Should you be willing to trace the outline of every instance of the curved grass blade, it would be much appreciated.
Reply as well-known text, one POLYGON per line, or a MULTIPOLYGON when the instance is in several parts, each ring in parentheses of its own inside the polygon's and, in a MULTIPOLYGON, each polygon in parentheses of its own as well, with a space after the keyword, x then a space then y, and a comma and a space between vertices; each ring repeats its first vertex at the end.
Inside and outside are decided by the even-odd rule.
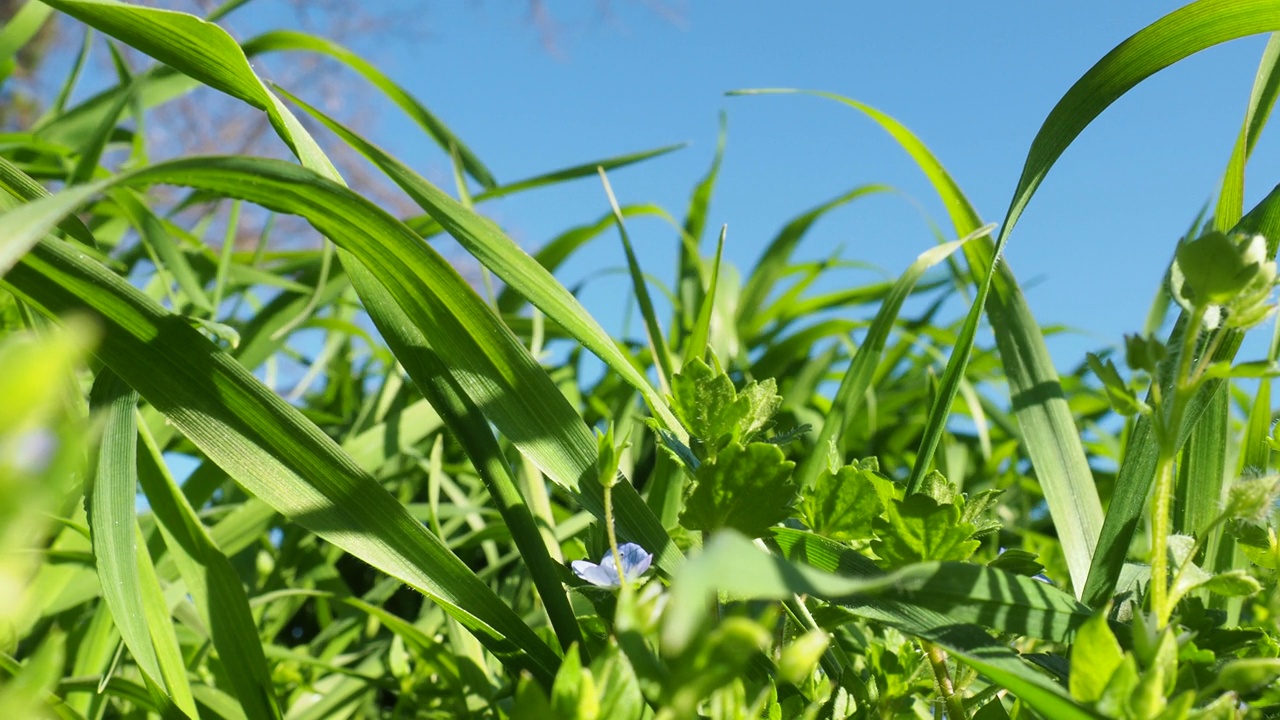
POLYGON ((456 154, 464 170, 485 189, 497 188, 497 183, 490 172, 473 152, 441 121, 415 98, 376 67, 346 48, 326 39, 290 30, 275 30, 255 37, 245 42, 242 47, 245 55, 252 56, 269 52, 292 51, 304 51, 323 54, 340 62, 358 73, 387 96, 418 125, 448 154, 456 154))
POLYGON ((722 226, 713 263, 709 287, 703 297, 702 304, 695 323, 683 349, 682 364, 696 358, 701 360, 706 353, 710 331, 711 320, 717 295, 724 244, 727 232, 727 226, 722 226))
POLYGON ((285 92, 285 96, 304 109, 381 169, 482 263, 599 357, 611 368, 639 390, 654 413, 670 429, 679 433, 680 424, 667 410, 665 402, 607 334, 572 295, 551 274, 493 224, 450 197, 397 160, 308 104, 285 92))
MULTIPOLYGON (((611 210, 599 218, 596 222, 574 227, 556 236, 533 254, 533 258, 549 272, 554 273, 565 260, 580 248, 613 226, 617 220, 611 210)), ((620 211, 624 218, 639 216, 658 216, 670 220, 674 225, 674 220, 662 207, 652 204, 621 205, 620 211)), ((497 304, 499 311, 505 314, 517 312, 526 301, 520 294, 510 287, 504 287, 499 293, 497 304)))
POLYGON ((845 428, 856 413, 878 367, 890 333, 896 322, 899 311, 924 272, 946 258, 969 241, 989 233, 993 226, 984 226, 963 238, 931 249, 922 254, 905 270, 883 302, 843 377, 813 449, 796 470, 795 478, 800 487, 809 487, 827 465, 829 454, 828 449, 836 439, 842 437, 845 428))
MULTIPOLYGON (((645 325, 648 342, 657 367, 659 383, 663 390, 669 392, 671 380, 675 371, 670 349, 663 333, 648 291, 648 287, 625 227, 624 219, 605 172, 601 169, 599 175, 613 213, 627 259, 628 270, 645 325)), ((673 425, 669 424, 668 429, 679 428, 678 439, 685 440, 683 428, 678 421, 673 425)))
MULTIPOLYGON (((502 660, 549 683, 559 660, 517 615, 375 481, 352 463, 336 444, 179 317, 172 316, 113 273, 90 262, 61 243, 42 242, 7 275, 4 282, 34 306, 54 317, 76 310, 93 312, 107 331, 97 355, 251 493, 316 534, 427 595, 468 628, 502 660)), ((38 213, 87 189, 78 188, 25 207, 38 213)))
POLYGON ((596 175, 600 168, 607 172, 651 159, 687 147, 689 143, 679 143, 580 164, 487 189, 473 197, 475 202, 481 202, 568 181, 596 175))
POLYGON ((1245 178, 1245 166, 1280 93, 1280 33, 1272 35, 1264 51, 1251 93, 1249 104, 1239 136, 1231 154, 1220 191, 1214 216, 1214 224, 1217 229, 1225 232, 1235 225, 1242 216, 1245 178))
MULTIPOLYGON (((1103 520, 1102 508, 1078 432, 1042 333, 1007 262, 996 263, 999 247, 986 237, 965 245, 964 252, 970 271, 979 284, 979 292, 960 337, 955 344, 937 408, 950 408, 972 346, 979 312, 986 307, 1010 390, 1010 399, 1026 447, 1056 527, 1078 597, 1087 575, 1103 520)), ((865 114, 882 128, 911 156, 939 194, 957 235, 966 235, 979 227, 982 221, 955 181, 924 144, 902 124, 877 109, 841 96, 815 91, 769 90, 736 92, 731 94, 781 93, 803 92, 839 102, 865 114)), ((930 424, 923 450, 936 446, 944 417, 940 411, 930 424)), ((932 452, 918 454, 919 469, 912 472, 923 478, 924 464, 930 461, 932 452)))
POLYGON ((1095 613, 1068 594, 1041 581, 972 563, 926 563, 911 566, 911 572, 884 573, 868 558, 840 543, 812 533, 784 528, 774 528, 773 538, 785 557, 795 562, 849 578, 869 579, 899 577, 895 589, 880 595, 942 613, 956 619, 994 628, 1005 633, 1028 636, 1055 642, 1070 642, 1076 630, 1095 613))
POLYGON ((790 220, 774 238, 762 254, 741 292, 738 309, 740 318, 754 318, 777 283, 785 274, 793 251, 814 223, 830 212, 855 200, 873 194, 894 191, 891 186, 870 184, 857 187, 821 204, 790 220))
MULTIPOLYGON (((594 477, 596 444, 583 422, 543 371, 503 325, 441 258, 415 238, 409 244, 405 227, 358 197, 351 217, 320 202, 310 206, 313 212, 327 212, 338 226, 371 240, 365 224, 383 225, 386 239, 398 237, 412 256, 426 251, 428 266, 444 284, 446 300, 463 304, 441 313, 435 285, 415 283, 413 288, 387 280, 404 269, 402 262, 384 254, 382 260, 396 266, 396 272, 374 274, 352 253, 340 248, 339 255, 372 318, 396 355, 407 355, 412 348, 429 345, 423 333, 429 328, 455 379, 497 427, 549 477, 570 492, 597 517, 603 517, 602 489, 593 481, 580 485, 579 479, 594 477)), ((57 0, 59 8, 202 82, 267 112, 273 127, 315 179, 327 182, 341 179, 330 161, 293 115, 263 85, 234 41, 222 29, 191 16, 110 2, 57 0)), ((630 484, 623 483, 615 492, 621 535, 654 551, 656 563, 669 572, 682 560, 682 554, 630 484)), ((289 182, 276 199, 297 199, 289 182)), ((405 369, 420 380, 423 367, 411 365, 405 369)), ((326 234, 337 228, 326 222, 316 227, 326 234)))
POLYGON ((180 650, 162 596, 157 609, 155 598, 161 594, 145 543, 140 542, 135 505, 137 486, 137 428, 133 412, 139 396, 108 370, 100 373, 91 395, 91 406, 105 413, 106 419, 95 477, 87 499, 94 558, 105 602, 124 641, 158 703, 172 704, 189 718, 198 717, 180 650))
POLYGON ((276 698, 270 673, 259 636, 240 577, 225 554, 216 546, 194 510, 169 474, 159 448, 145 428, 141 427, 142 448, 146 450, 139 455, 138 478, 163 535, 168 549, 211 637, 239 704, 249 718, 283 718, 283 713, 276 698))

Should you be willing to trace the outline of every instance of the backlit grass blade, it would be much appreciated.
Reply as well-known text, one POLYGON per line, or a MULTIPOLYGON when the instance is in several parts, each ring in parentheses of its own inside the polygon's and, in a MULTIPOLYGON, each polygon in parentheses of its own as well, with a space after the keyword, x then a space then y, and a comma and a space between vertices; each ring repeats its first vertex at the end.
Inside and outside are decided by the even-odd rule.
POLYGON ((478 202, 502 197, 572 180, 596 176, 600 168, 607 172, 658 157, 685 148, 687 143, 679 143, 638 152, 621 155, 580 164, 487 189, 475 195, 474 201, 478 202))
POLYGON ((810 487, 827 465, 831 443, 842 436, 845 428, 857 411, 879 365, 890 333, 895 325, 899 311, 921 276, 929 269, 971 240, 990 233, 991 225, 979 229, 965 238, 933 248, 920 255, 901 275, 882 304, 843 377, 813 448, 796 470, 795 477, 800 487, 810 487))
POLYGON ((290 51, 302 51, 318 53, 334 59, 358 73, 387 96, 418 125, 448 154, 456 154, 466 172, 487 190, 498 186, 491 173, 474 153, 440 120, 415 98, 376 67, 346 48, 326 39, 290 30, 276 30, 252 38, 244 43, 243 52, 250 56, 271 52, 290 51))
MULTIPOLYGON (((986 308, 1010 390, 1010 398, 1024 444, 1031 459, 1065 553, 1073 584, 1078 593, 1088 572, 1103 519, 1100 502, 1075 423, 1041 331, 1007 262, 994 263, 999 249, 989 238, 983 238, 965 245, 964 252, 970 271, 980 286, 973 308, 986 308)), ((957 236, 967 235, 982 225, 979 216, 952 177, 921 141, 903 125, 881 111, 856 101, 828 93, 807 91, 811 94, 840 102, 866 115, 888 133, 913 159, 928 178, 946 208, 957 236)), ((953 349, 954 364, 943 377, 946 401, 937 408, 949 408, 971 350, 978 313, 973 311, 953 349)), ((924 447, 936 446, 936 436, 942 431, 943 412, 933 417, 924 447)), ((770 92, 803 92, 790 90, 740 91, 744 94, 770 92)), ((922 463, 932 459, 921 454, 922 463)))
MULTIPOLYGON (((427 265, 416 268, 433 274, 444 284, 413 282, 411 288, 392 278, 406 269, 402 259, 395 258, 396 251, 381 258, 396 271, 371 273, 351 251, 340 249, 339 254, 372 319, 396 352, 427 344, 421 328, 430 328, 435 336, 434 348, 446 359, 457 381, 501 431, 558 484, 577 494, 581 477, 594 477, 596 444, 584 424, 543 371, 447 263, 403 226, 364 200, 334 185, 355 206, 339 212, 322 200, 309 206, 330 216, 330 221, 315 226, 338 244, 352 232, 367 239, 397 239, 408 256, 426 260, 427 265), (442 313, 436 299, 462 304, 442 313), (368 224, 381 225, 386 233, 370 233, 368 224)), ((265 88, 234 41, 220 28, 190 16, 109 2, 58 0, 59 8, 207 84, 266 111, 274 129, 306 167, 318 175, 307 173, 313 180, 330 183, 340 176, 298 120, 265 88)), ((616 494, 621 535, 654 551, 657 564, 671 571, 683 556, 629 484, 622 484, 616 494)), ((597 483, 586 483, 577 498, 598 517, 603 516, 602 492, 597 483)), ((299 199, 287 180, 283 193, 264 193, 269 208, 278 200, 299 199)), ((235 183, 250 192, 257 182, 235 183)), ((198 160, 190 168, 207 163, 198 160)))
MULTIPOLYGON (((647 283, 626 230, 624 218, 605 172, 601 168, 599 175, 614 216, 627 261, 628 270, 632 283, 632 287, 644 321, 648 341, 658 372, 659 385, 665 390, 669 390, 672 377, 676 371, 669 346, 663 333, 649 292, 647 283)), ((681 427, 678 421, 671 427, 681 427)))
MULTIPOLYGON (((104 342, 96 354, 253 495, 323 538, 427 595, 476 634, 500 659, 549 682, 559 659, 523 621, 461 562, 368 475, 359 469, 328 437, 177 316, 168 313, 111 272, 93 264, 60 243, 43 242, 4 278, 7 286, 52 317, 76 310, 92 312, 105 329, 104 342)), ((26 206, 38 213, 84 187, 26 206)))
POLYGON ((1225 171, 1214 215, 1214 224, 1217 229, 1227 231, 1238 222, 1243 213, 1245 167, 1249 157, 1280 93, 1280 34, 1273 34, 1264 51, 1253 87, 1243 124, 1225 171))
POLYGON ((691 332, 683 349, 682 364, 696 358, 701 360, 706 353, 710 328, 720 276, 722 254, 728 226, 723 226, 718 240, 711 273, 709 286, 703 297, 702 304, 691 332))
POLYGON ((696 185, 691 195, 685 217, 679 250, 675 286, 676 302, 672 332, 672 346, 678 350, 682 345, 681 336, 695 321, 697 309, 701 306, 701 295, 704 291, 702 273, 703 262, 699 250, 709 211, 711 200, 722 163, 727 135, 727 116, 723 111, 720 116, 720 126, 714 158, 708 172, 696 185))
POLYGON ((1024 168, 996 243, 997 252, 1001 249, 1031 198, 1055 162, 1082 131, 1112 103, 1149 76, 1202 50, 1227 41, 1260 33, 1280 31, 1280 5, 1272 0, 1199 0, 1169 14, 1136 33, 1117 46, 1094 65, 1071 87, 1050 112, 1031 144, 1024 168))
MULTIPOLYGON (((1144 417, 1136 422, 1127 444, 1125 456, 1119 470, 1114 491, 1082 598, 1084 602, 1096 607, 1105 603, 1113 594, 1134 535, 1137 530, 1156 470, 1157 448, 1150 422, 1144 417)), ((1277 187, 1235 226, 1234 231, 1250 234, 1261 234, 1266 237, 1269 256, 1274 257, 1280 242, 1280 187, 1277 187)), ((1224 381, 1207 380, 1188 404, 1183 425, 1178 434, 1179 447, 1199 421, 1209 402, 1224 381)), ((1228 331, 1212 357, 1213 362, 1232 360, 1244 337, 1237 331, 1228 331)), ((1179 339, 1185 323, 1185 313, 1170 332, 1169 346, 1179 339)))
POLYGON ((95 477, 88 497, 89 519, 95 562, 103 591, 103 597, 129 651, 160 702, 172 703, 188 717, 198 717, 169 615, 162 602, 158 609, 149 600, 161 592, 151 571, 146 545, 139 542, 135 505, 137 486, 137 428, 133 414, 139 396, 108 370, 100 374, 93 393, 93 406, 105 413, 106 419, 95 477))
POLYGON ((283 714, 276 697, 270 673, 259 636, 240 577, 225 554, 215 545, 193 507, 188 502, 169 473, 159 448, 143 427, 141 435, 143 453, 139 453, 138 478, 169 549, 168 556, 174 558, 188 593, 198 609, 233 687, 238 704, 249 718, 281 718, 283 714))
MULTIPOLYGON (((580 248, 614 226, 616 219, 611 210, 594 222, 574 227, 558 235, 533 253, 533 258, 550 272, 554 273, 564 261, 580 248)), ((674 220, 662 207, 652 204, 621 205, 620 210, 624 218, 639 216, 656 216, 668 219, 674 224, 674 220)), ((504 287, 499 293, 497 307, 502 313, 514 313, 527 301, 510 287, 504 287)))
POLYGON ((382 170, 483 264, 573 336, 641 392, 655 416, 660 418, 674 432, 681 435, 679 423, 669 412, 664 401, 628 358, 624 357, 617 345, 572 295, 542 266, 492 223, 452 198, 397 160, 316 109, 289 94, 284 94, 328 127, 382 170))
POLYGON ((790 220, 774 238, 762 254, 742 290, 738 306, 739 318, 754 318, 786 272, 793 251, 811 227, 826 214, 855 200, 873 194, 893 191, 891 187, 884 185, 862 185, 821 204, 790 220))
POLYGON ((50 16, 52 8, 39 2, 26 2, 9 18, 0 30, 0 85, 6 80, 16 67, 16 56, 19 51, 35 38, 50 16))

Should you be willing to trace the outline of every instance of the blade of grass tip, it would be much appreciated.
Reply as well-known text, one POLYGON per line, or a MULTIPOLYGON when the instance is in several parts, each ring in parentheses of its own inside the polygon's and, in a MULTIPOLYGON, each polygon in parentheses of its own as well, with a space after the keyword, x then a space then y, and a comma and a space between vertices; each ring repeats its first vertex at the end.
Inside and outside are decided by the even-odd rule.
POLYGON ((844 375, 824 421, 813 452, 809 453, 795 473, 796 481, 802 487, 810 487, 827 465, 829 448, 834 441, 843 436, 844 429, 854 416, 871 383, 903 304, 922 275, 929 269, 975 238, 987 235, 993 226, 987 225, 959 240, 932 248, 923 253, 903 272, 882 304, 844 375))
POLYGON ((151 579, 140 561, 147 548, 138 542, 135 500, 137 488, 137 428, 133 417, 138 395, 109 370, 103 370, 95 382, 91 396, 92 406, 106 415, 97 468, 88 496, 89 517, 95 563, 101 582, 103 597, 131 655, 157 695, 157 702, 173 704, 189 717, 198 717, 175 638, 170 649, 167 645, 173 634, 167 611, 156 619, 152 601, 159 588, 149 593, 144 584, 151 579), (177 669, 172 666, 175 654, 178 661, 177 669), (167 638, 160 625, 169 630, 167 638))
POLYGON ((584 163, 487 189, 476 195, 475 201, 480 202, 568 181, 596 175, 599 167, 608 172, 664 155, 687 147, 689 143, 677 143, 647 150, 584 163))
POLYGON ((674 373, 672 358, 658 319, 640 267, 625 227, 625 222, 607 175, 603 169, 599 169, 599 176, 613 213, 627 259, 628 268, 637 300, 644 320, 650 349, 656 361, 660 386, 664 393, 670 393, 670 380, 674 373))
MULTIPOLYGON (((594 222, 574 227, 561 233, 546 243, 533 254, 534 261, 553 274, 568 257, 607 230, 613 227, 616 221, 611 209, 594 222)), ((502 313, 509 314, 517 312, 527 300, 508 285, 503 288, 498 297, 497 306, 502 313)), ((662 207, 652 204, 622 205, 621 210, 624 217, 651 216, 670 217, 662 207)))
POLYGON ((1251 93, 1243 124, 1226 168, 1214 215, 1215 228, 1225 232, 1238 222, 1243 213, 1245 167, 1258 138, 1269 117, 1280 91, 1280 33, 1275 33, 1271 37, 1264 51, 1251 93))
POLYGON ((723 225, 718 240, 712 268, 709 286, 703 295, 702 304, 695 323, 683 349, 682 364, 696 358, 700 359, 705 356, 719 279, 722 255, 727 232, 727 225, 723 225))
POLYGON ((243 52, 249 56, 270 52, 287 51, 306 51, 326 55, 354 70, 382 92, 446 152, 457 152, 465 171, 485 189, 497 188, 497 183, 490 171, 456 134, 411 94, 384 74, 381 70, 341 45, 326 39, 291 30, 269 31, 243 43, 243 52))
MULTIPOLYGON (((1096 608, 1106 603, 1114 591, 1134 535, 1138 528, 1155 473, 1157 458, 1157 447, 1149 420, 1144 417, 1138 420, 1127 442, 1125 455, 1117 475, 1116 484, 1084 590, 1083 601, 1096 608)), ((1274 257, 1280 245, 1280 186, 1278 186, 1233 228, 1233 232, 1262 235, 1267 238, 1268 257, 1274 257)), ((1188 403, 1183 426, 1178 430, 1177 445, 1181 446, 1204 412, 1223 380, 1210 380, 1205 382, 1188 403)), ((1211 358, 1212 362, 1233 360, 1243 338, 1242 332, 1228 330, 1211 358)), ((1181 336, 1186 320, 1184 311, 1175 323, 1166 344, 1174 348, 1181 336)), ((1165 386, 1170 381, 1166 376, 1159 379, 1165 386)))
POLYGON ((685 217, 678 260, 675 290, 678 301, 674 309, 673 343, 680 346, 680 335, 695 323, 695 313, 701 305, 703 286, 702 272, 703 262, 700 256, 700 246, 714 189, 722 163, 727 137, 727 114, 722 110, 719 115, 719 128, 715 153, 707 174, 699 181, 691 195, 685 217))
POLYGON ((239 220, 241 201, 233 200, 227 217, 225 230, 214 281, 213 295, 209 317, 210 320, 217 320, 227 285, 227 279, 235 251, 239 227, 239 220))
MULTIPOLYGON (((58 93, 50 107, 33 125, 38 127, 49 119, 61 115, 65 109, 68 100, 82 74, 86 59, 92 46, 93 40, 95 34, 93 28, 86 28, 82 42, 63 83, 59 89, 58 93)), ((42 6, 52 10, 52 8, 41 3, 28 3, 23 7, 32 6, 42 6)))
POLYGON ((792 219, 782 228, 762 254, 741 292, 739 303, 739 317, 744 318, 754 317, 778 282, 785 274, 791 256, 795 248, 815 223, 828 213, 857 199, 878 193, 893 192, 893 188, 886 185, 863 185, 852 189, 815 207, 792 219))
MULTIPOLYGON (((1021 435, 1053 518, 1075 588, 1083 587, 1104 515, 1076 425, 1042 333, 1008 264, 995 261, 1001 254, 989 237, 965 245, 964 252, 970 271, 979 286, 975 307, 986 308, 1009 386, 1011 400, 1021 435)), ((979 216, 952 177, 918 138, 895 119, 869 106, 838 95, 816 91, 768 90, 735 92, 729 94, 805 93, 843 103, 872 119, 907 152, 930 181, 945 206, 957 235, 967 234, 982 224, 979 216)), ((971 348, 955 347, 965 364, 971 348)))

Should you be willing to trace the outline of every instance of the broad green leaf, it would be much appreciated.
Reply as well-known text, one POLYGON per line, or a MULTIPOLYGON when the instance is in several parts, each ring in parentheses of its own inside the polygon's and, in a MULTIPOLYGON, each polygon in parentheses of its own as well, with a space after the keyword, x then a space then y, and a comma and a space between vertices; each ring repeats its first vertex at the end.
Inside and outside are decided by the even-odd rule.
POLYGON ((979 541, 970 539, 975 529, 974 525, 961 521, 961 509, 954 504, 941 504, 921 492, 888 502, 883 517, 876 518, 874 525, 877 537, 871 548, 889 567, 897 567, 911 563, 932 560, 965 560, 980 546, 979 541))
POLYGON ((834 474, 828 471, 819 475, 815 483, 804 492, 798 506, 801 517, 814 533, 839 541, 864 540, 872 537, 872 521, 885 509, 875 484, 886 481, 869 471, 855 466, 844 466, 834 474))
POLYGON ((1124 654, 1107 621, 1107 611, 1097 613, 1082 625, 1076 635, 1071 651, 1070 691, 1074 698, 1083 702, 1091 703, 1099 700, 1112 677, 1123 662, 1124 654))
POLYGON ((760 537, 773 525, 787 518, 798 489, 790 475, 795 463, 785 460, 782 452, 776 445, 755 442, 745 446, 734 443, 723 449, 714 460, 701 463, 696 472, 697 485, 687 499, 680 521, 685 528, 706 533, 723 528, 731 528, 751 537, 760 537))
POLYGON ((751 409, 750 399, 745 396, 739 396, 730 378, 722 371, 713 370, 698 357, 687 362, 671 381, 673 410, 684 426, 695 437, 714 446, 723 437, 734 432, 743 418, 751 409))

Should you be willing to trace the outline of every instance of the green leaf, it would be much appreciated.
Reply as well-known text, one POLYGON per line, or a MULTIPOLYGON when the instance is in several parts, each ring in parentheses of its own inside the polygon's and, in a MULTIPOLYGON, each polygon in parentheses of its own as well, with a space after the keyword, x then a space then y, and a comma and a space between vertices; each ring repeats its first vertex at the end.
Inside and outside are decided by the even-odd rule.
POLYGON ((970 539, 975 529, 973 525, 961 521, 961 509, 953 504, 940 504, 929 496, 917 493, 900 500, 893 500, 886 506, 884 516, 875 520, 874 525, 877 537, 872 544, 872 549, 888 567, 895 567, 928 560, 965 560, 980 546, 979 541, 970 539))
POLYGON ((800 516, 815 533, 836 540, 845 541, 869 539, 872 535, 872 522, 884 508, 875 484, 887 482, 872 472, 853 466, 845 466, 836 473, 824 472, 804 494, 799 506, 800 516))
POLYGON ((1088 353, 1086 357, 1089 366, 1102 383, 1112 407, 1115 411, 1125 416, 1150 413, 1152 409, 1140 400, 1120 375, 1113 361, 1109 359, 1104 360, 1094 353, 1088 353))
POLYGON ((698 357, 689 361, 672 378, 672 410, 693 436, 713 445, 726 435, 732 434, 746 414, 752 409, 750 398, 739 396, 730 378, 722 371, 714 371, 698 357))
POLYGON ((708 532, 722 528, 731 528, 751 537, 760 537, 773 525, 787 518, 798 489, 790 476, 795 463, 785 460, 782 452, 777 446, 766 443, 752 443, 746 446, 733 443, 728 446, 712 461, 704 462, 696 471, 697 485, 687 500, 685 509, 680 518, 681 525, 692 530, 708 532))
POLYGON ((1003 570, 1008 572, 1031 577, 1041 574, 1046 567, 1037 560, 1038 554, 1019 549, 1007 549, 1002 552, 993 560, 987 563, 987 567, 1003 570))
POLYGON ((1079 628, 1071 649, 1071 669, 1069 683, 1071 695, 1078 700, 1090 703, 1097 702, 1124 661, 1124 654, 1107 621, 1108 612, 1104 609, 1094 615, 1079 628))
POLYGON ((1203 586, 1212 593, 1228 597, 1245 597, 1253 595, 1261 590, 1262 586, 1260 582, 1242 569, 1233 569, 1212 576, 1203 586))

